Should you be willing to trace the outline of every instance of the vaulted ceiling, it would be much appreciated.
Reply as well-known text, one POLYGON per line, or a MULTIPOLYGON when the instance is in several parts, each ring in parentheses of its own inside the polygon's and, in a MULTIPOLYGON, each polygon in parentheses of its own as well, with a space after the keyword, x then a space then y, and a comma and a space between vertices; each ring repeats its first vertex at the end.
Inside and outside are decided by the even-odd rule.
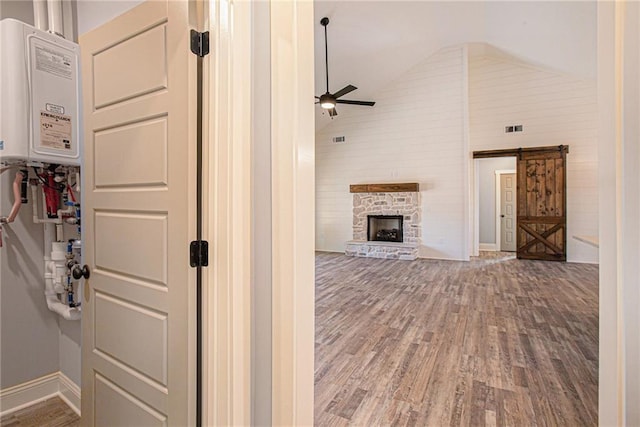
MULTIPOLYGON (((335 1, 315 0, 315 80, 316 96, 326 91, 324 64, 324 37, 320 19, 325 16, 330 18, 328 29, 330 92, 334 92, 350 83, 359 88, 344 98, 374 100, 378 89, 387 85, 443 47, 466 42, 486 42, 527 62, 590 79, 596 79, 596 1, 406 1, 335 1)), ((329 117, 317 111, 316 120, 325 121, 329 117)), ((366 107, 341 106, 341 108, 370 108, 366 107)))

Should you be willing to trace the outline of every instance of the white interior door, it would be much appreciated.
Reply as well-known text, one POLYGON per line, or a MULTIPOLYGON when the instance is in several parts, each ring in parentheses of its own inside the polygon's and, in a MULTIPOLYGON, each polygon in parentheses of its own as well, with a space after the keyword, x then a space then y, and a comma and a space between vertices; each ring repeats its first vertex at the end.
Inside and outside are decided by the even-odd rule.
POLYGON ((86 262, 91 270, 91 278, 85 282, 83 303, 82 374, 82 423, 87 426, 194 426, 195 408, 195 270, 189 266, 189 242, 195 238, 195 58, 189 47, 189 9, 187 1, 150 0, 81 38, 84 113, 85 183, 84 231, 86 247, 86 262))
POLYGON ((516 178, 514 173, 500 174, 500 224, 500 250, 515 252, 516 248, 516 178))

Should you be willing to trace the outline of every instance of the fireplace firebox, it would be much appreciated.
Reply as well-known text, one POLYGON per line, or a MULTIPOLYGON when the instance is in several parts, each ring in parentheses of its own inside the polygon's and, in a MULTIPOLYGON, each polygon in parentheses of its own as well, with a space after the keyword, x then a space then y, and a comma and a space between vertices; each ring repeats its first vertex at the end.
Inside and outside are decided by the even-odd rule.
POLYGON ((399 242, 403 242, 403 215, 368 215, 367 238, 368 241, 378 241, 399 242))

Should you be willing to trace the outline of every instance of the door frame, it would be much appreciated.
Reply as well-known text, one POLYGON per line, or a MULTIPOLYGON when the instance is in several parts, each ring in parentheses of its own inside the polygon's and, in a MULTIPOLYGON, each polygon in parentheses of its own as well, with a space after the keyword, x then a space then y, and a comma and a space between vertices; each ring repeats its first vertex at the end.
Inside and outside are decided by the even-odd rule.
POLYGON ((271 95, 272 209, 272 393, 272 425, 313 425, 314 378, 315 236, 315 121, 313 97, 314 89, 314 3, 307 0, 271 0, 271 95))
POLYGON ((251 425, 251 271, 251 212, 250 187, 251 165, 251 116, 250 111, 251 85, 242 82, 251 74, 251 3, 228 0, 204 0, 205 18, 201 30, 210 30, 210 53, 205 59, 203 74, 204 109, 203 150, 203 239, 209 242, 209 265, 203 272, 203 287, 202 352, 203 366, 202 415, 203 425, 251 425))
MULTIPOLYGON (((564 232, 566 237, 567 222, 566 209, 566 194, 567 190, 566 169, 566 155, 569 151, 569 145, 561 145, 557 146, 545 146, 527 147, 472 151, 472 156, 475 168, 474 181, 475 197, 473 202, 475 209, 474 224, 475 228, 474 233, 475 238, 473 250, 476 257, 479 253, 479 247, 478 238, 479 232, 478 228, 479 218, 479 184, 477 159, 485 158, 508 157, 516 156, 517 169, 519 169, 522 156, 526 156, 531 153, 546 152, 555 152, 559 151, 563 153, 564 165, 564 177, 563 181, 564 189, 564 207, 565 213, 564 232)), ((522 177, 518 174, 517 199, 520 200, 521 192, 523 189, 519 181, 522 177)), ((519 236, 520 231, 520 220, 516 218, 516 228, 519 236)), ((518 243, 516 245, 516 252, 520 258, 518 243)), ((565 241, 564 254, 566 260, 566 243, 565 241)), ((516 242, 520 241, 518 236, 516 242)))
MULTIPOLYGON (((501 175, 505 174, 509 174, 513 173, 517 176, 517 170, 495 170, 495 180, 496 190, 495 194, 496 208, 496 216, 495 220, 496 224, 496 251, 501 251, 501 223, 500 219, 501 205, 501 175)), ((517 197, 515 202, 517 205, 517 197)), ((517 210, 515 215, 517 218, 517 210)))
POLYGON ((271 425, 312 425, 314 389, 314 300, 315 124, 313 99, 314 83, 314 23, 313 2, 306 0, 269 0, 270 69, 263 69, 260 62, 252 62, 256 55, 251 44, 257 22, 268 15, 256 13, 254 2, 241 2, 230 0, 206 0, 212 45, 209 66, 205 73, 209 123, 203 132, 210 145, 204 149, 204 231, 204 238, 210 242, 210 267, 206 269, 204 285, 203 354, 204 363, 203 418, 204 425, 252 425, 255 363, 252 359, 252 321, 258 304, 271 314, 271 420, 271 425), (271 300, 252 301, 253 246, 252 237, 252 167, 253 121, 254 74, 263 72, 269 73, 271 97, 270 110, 271 183, 260 184, 270 186, 272 215, 271 228, 271 253, 262 254, 271 258, 271 300))
MULTIPOLYGON (((473 151, 471 160, 470 187, 472 190, 471 194, 469 224, 470 222, 472 232, 471 234, 472 238, 469 243, 470 247, 469 252, 470 256, 479 256, 480 246, 479 238, 480 226, 480 193, 479 160, 483 158, 496 157, 515 157, 515 155, 488 156, 476 157, 473 151)), ((499 201, 497 196, 499 193, 499 181, 497 181, 496 188, 496 236, 499 237, 499 228, 498 230, 499 221, 498 217, 499 201)), ((499 245, 499 240, 496 240, 494 248, 497 252, 499 245)), ((509 170, 496 170, 496 172, 501 171, 511 171, 509 170)), ((512 173, 517 173, 514 169, 512 173)), ((485 249, 489 251, 490 249, 485 249)))
MULTIPOLYGON (((624 2, 599 2, 597 6, 598 25, 598 80, 599 128, 600 136, 599 146, 600 164, 599 171, 600 213, 600 283, 613 286, 600 286, 599 332, 600 348, 599 373, 599 422, 604 425, 619 425, 625 418, 625 410, 630 401, 625 392, 625 376, 636 379, 637 368, 626 367, 624 363, 625 343, 629 340, 624 333, 624 323, 632 324, 630 315, 623 313, 621 306, 627 284, 632 283, 632 279, 619 278, 622 262, 617 260, 622 256, 617 229, 626 230, 620 218, 623 211, 621 202, 623 193, 621 179, 634 172, 626 170, 624 174, 617 167, 622 161, 622 131, 631 125, 622 119, 623 77, 622 58, 630 53, 637 42, 636 25, 622 25, 628 20, 635 24, 640 18, 626 13, 624 2), (631 29, 627 35, 624 28, 631 29), (626 45, 621 42, 631 40, 626 45)), ((306 79, 314 77, 313 68, 302 66, 299 71, 293 71, 291 75, 306 79)), ((309 141, 299 140, 290 149, 289 156, 295 156, 298 145, 306 152, 309 141)), ((300 182, 313 195, 313 176, 308 176, 300 182)), ((276 199, 274 208, 290 209, 289 205, 276 199)), ((313 226, 314 215, 312 211, 306 219, 307 225, 313 226)), ((306 326, 308 335, 313 337, 313 327, 306 326)), ((306 48, 313 52, 313 43, 306 42, 306 48)), ((280 108, 282 114, 290 110, 283 104, 280 108)), ((307 405, 313 408, 313 393, 307 405)), ((313 252, 301 256, 313 258, 313 252)), ((295 187, 290 195, 295 197, 295 187)), ((473 179, 474 174, 468 174, 473 179)), ((298 218, 304 222, 305 218, 298 218)))

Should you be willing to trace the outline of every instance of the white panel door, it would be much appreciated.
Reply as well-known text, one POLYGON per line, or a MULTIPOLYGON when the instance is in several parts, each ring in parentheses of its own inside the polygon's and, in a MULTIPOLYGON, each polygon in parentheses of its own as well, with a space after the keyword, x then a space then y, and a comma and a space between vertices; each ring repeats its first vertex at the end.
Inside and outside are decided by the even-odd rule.
POLYGON ((189 267, 189 241, 195 239, 195 57, 189 49, 189 9, 187 1, 151 0, 81 37, 84 114, 84 165, 85 187, 84 230, 87 262, 92 275, 85 283, 83 300, 82 421, 85 426, 194 426, 195 398, 195 270, 189 267))
POLYGON ((516 173, 500 174, 500 193, 501 219, 500 223, 501 227, 500 234, 500 251, 516 252, 516 173))

